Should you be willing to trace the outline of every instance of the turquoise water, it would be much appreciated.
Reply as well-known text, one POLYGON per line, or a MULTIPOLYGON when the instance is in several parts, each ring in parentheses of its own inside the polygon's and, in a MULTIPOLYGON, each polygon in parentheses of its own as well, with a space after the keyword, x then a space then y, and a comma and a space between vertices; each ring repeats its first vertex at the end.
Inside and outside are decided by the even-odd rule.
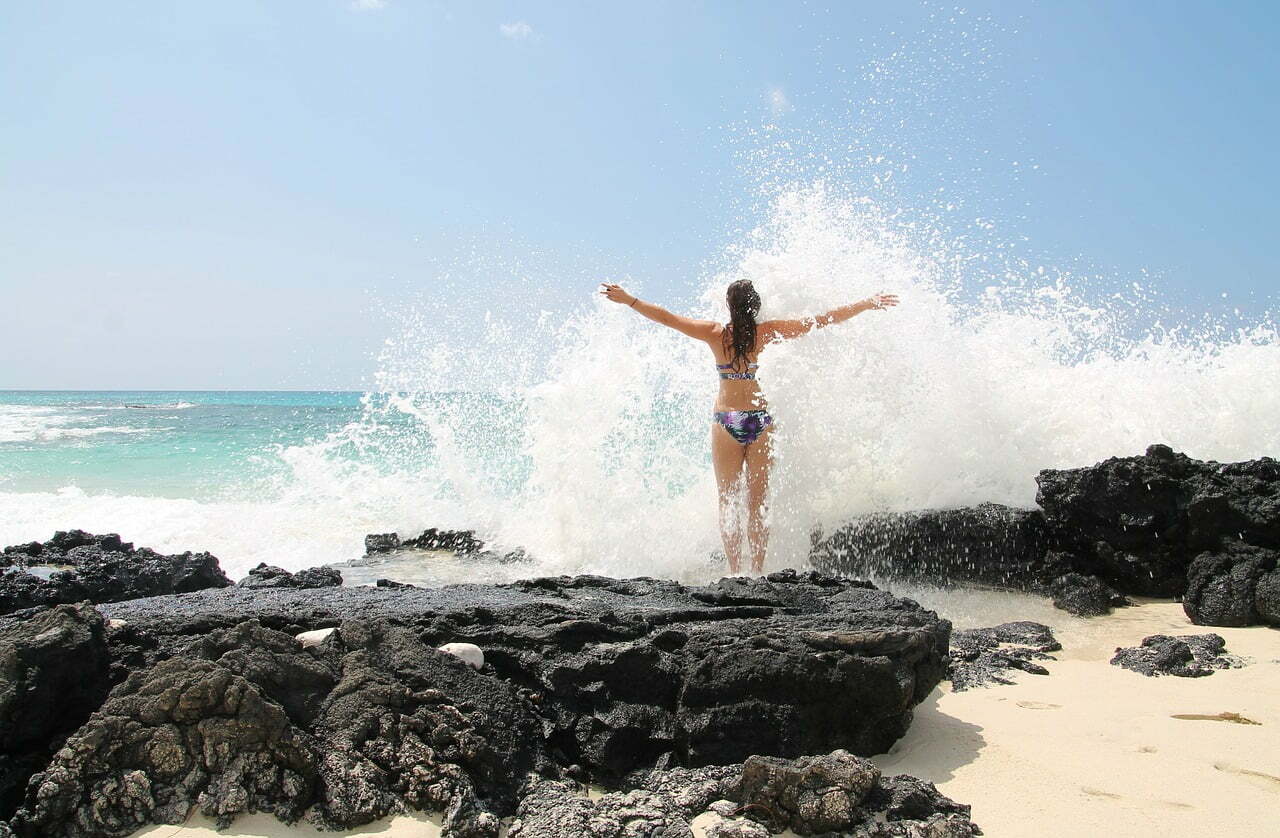
POLYGON ((0 490, 12 492, 50 491, 73 485, 85 491, 210 500, 239 496, 279 480, 288 468, 278 454, 286 448, 316 442, 361 419, 364 410, 360 392, 155 391, 0 391, 0 490))

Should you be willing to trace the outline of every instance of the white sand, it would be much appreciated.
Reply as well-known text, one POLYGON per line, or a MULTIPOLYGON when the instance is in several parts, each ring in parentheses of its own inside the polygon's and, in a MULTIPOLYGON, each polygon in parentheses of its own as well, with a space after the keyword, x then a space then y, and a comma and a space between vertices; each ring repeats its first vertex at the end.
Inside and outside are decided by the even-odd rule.
MULTIPOLYGON (((1177 603, 1148 603, 1087 621, 1019 602, 1042 613, 1001 615, 1037 619, 1052 624, 1065 649, 1047 664, 1049 677, 1016 673, 1017 684, 955 693, 940 687, 918 708, 912 729, 888 754, 874 758, 887 774, 908 773, 935 782, 944 793, 973 807, 972 816, 990 838, 1070 836, 1280 836, 1280 631, 1259 627, 1231 629, 1192 626, 1177 603), (1108 664, 1116 646, 1136 646, 1145 635, 1212 632, 1225 636, 1229 652, 1253 659, 1250 666, 1201 678, 1147 677, 1108 664), (1259 725, 1173 718, 1175 714, 1215 715, 1235 712, 1259 725)), ((231 830, 217 834, 209 821, 195 817, 186 827, 158 826, 137 832, 133 838, 290 838, 347 835, 428 838, 439 835, 438 817, 401 816, 346 833, 320 832, 308 826, 286 827, 268 816, 238 818, 231 830)))
POLYGON ((312 826, 303 824, 288 826, 268 815, 257 814, 240 816, 227 831, 217 832, 212 820, 196 815, 192 816, 184 826, 152 826, 134 833, 131 838, 327 838, 340 835, 355 836, 379 836, 383 838, 437 838, 440 834, 440 815, 415 814, 392 817, 355 830, 341 832, 321 831, 312 826))
POLYGON ((1176 603, 1148 603, 1088 621, 1062 615, 1054 621, 1055 633, 1064 646, 1046 677, 1017 673, 1017 684, 955 693, 940 687, 918 708, 912 729, 889 753, 874 759, 887 774, 908 773, 935 782, 944 794, 973 806, 972 817, 991 838, 1030 836, 1280 836, 1280 631, 1259 627, 1233 629, 1193 626, 1176 603), (1221 633, 1229 652, 1254 659, 1250 666, 1199 678, 1147 677, 1108 664, 1116 646, 1135 646, 1148 634, 1188 634, 1221 633), (1175 714, 1215 715, 1232 711, 1260 724, 1249 725, 1213 720, 1176 720, 1175 714))

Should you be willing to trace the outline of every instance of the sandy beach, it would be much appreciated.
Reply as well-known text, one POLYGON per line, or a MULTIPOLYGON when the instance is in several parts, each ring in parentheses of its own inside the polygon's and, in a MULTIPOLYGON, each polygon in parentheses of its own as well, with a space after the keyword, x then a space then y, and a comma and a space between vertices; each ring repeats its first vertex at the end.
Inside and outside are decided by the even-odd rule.
MULTIPOLYGON (((935 782, 946 795, 973 806, 973 818, 991 838, 1046 836, 1258 836, 1275 829, 1280 789, 1280 631, 1259 627, 1234 629, 1190 625, 1178 603, 1148 602, 1088 621, 1061 614, 1052 624, 1064 648, 1047 666, 1050 676, 1015 673, 1016 684, 954 693, 945 683, 919 707, 909 733, 887 754, 874 758, 886 774, 907 773, 935 782), (1108 664, 1117 645, 1137 645, 1145 635, 1211 632, 1225 636, 1229 652, 1247 658, 1250 665, 1201 678, 1147 677, 1108 664), (1233 713, 1255 724, 1213 718, 1233 713)), ((207 819, 195 817, 185 826, 155 826, 135 833, 135 838, 294 838, 325 835, 438 836, 438 817, 400 816, 345 833, 321 832, 307 825, 290 827, 260 815, 238 820, 230 830, 218 833, 207 819)))
POLYGON ((1262 627, 1234 629, 1191 625, 1178 603, 1150 602, 1090 621, 1063 616, 1052 625, 1063 646, 1047 677, 1016 673, 1017 684, 953 693, 945 682, 918 708, 910 732, 886 755, 874 758, 886 773, 909 773, 932 781, 951 798, 973 805, 972 819, 992 838, 1050 835, 1059 836, 1249 836, 1274 834, 1280 791, 1280 632, 1262 627), (1133 646, 1151 634, 1194 634, 1221 633, 1231 653, 1252 659, 1250 665, 1200 678, 1147 677, 1108 664, 1116 646, 1133 646), (1213 716, 1233 712, 1257 724, 1178 716, 1213 716))

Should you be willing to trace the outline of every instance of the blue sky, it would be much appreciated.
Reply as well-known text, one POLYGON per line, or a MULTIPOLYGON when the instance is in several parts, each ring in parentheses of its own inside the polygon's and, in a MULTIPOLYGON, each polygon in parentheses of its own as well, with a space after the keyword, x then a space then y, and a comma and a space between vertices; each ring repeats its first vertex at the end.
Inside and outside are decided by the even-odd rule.
POLYGON ((851 132, 913 162, 895 200, 924 205, 942 184, 964 199, 960 215, 999 219, 1001 233, 1041 260, 1093 269, 1121 284, 1148 274, 1169 300, 1193 310, 1229 301, 1249 315, 1273 308, 1277 285, 1274 226, 1280 167, 1277 163, 1280 11, 1262 2, 882 3, 516 3, 318 0, 157 4, 43 1, 0 8, 0 292, 8 305, 0 348, 0 388, 348 388, 367 384, 387 326, 380 311, 438 286, 442 267, 468 263, 458 307, 479 309, 524 272, 560 279, 529 285, 530 306, 567 305, 603 277, 636 276, 652 296, 686 300, 695 278, 754 218, 752 176, 740 162, 762 127, 827 154, 851 132), (874 65, 886 69, 878 83, 865 80, 874 65))

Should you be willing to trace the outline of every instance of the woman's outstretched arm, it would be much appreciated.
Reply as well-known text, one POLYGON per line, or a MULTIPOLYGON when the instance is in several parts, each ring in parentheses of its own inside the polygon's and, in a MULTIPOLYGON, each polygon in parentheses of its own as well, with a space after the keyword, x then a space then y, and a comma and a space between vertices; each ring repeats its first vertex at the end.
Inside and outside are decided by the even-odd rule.
POLYGON ((763 340, 789 339, 801 336, 817 328, 843 322, 865 311, 886 309, 898 305, 897 295, 881 293, 861 301, 840 307, 812 317, 789 320, 776 320, 766 321, 759 324, 759 333, 763 340))
POLYGON ((655 304, 642 301, 625 291, 621 286, 613 284, 603 284, 600 292, 611 301, 629 306, 647 318, 676 330, 692 338, 708 341, 713 338, 718 324, 712 321, 696 320, 675 314, 655 304))

